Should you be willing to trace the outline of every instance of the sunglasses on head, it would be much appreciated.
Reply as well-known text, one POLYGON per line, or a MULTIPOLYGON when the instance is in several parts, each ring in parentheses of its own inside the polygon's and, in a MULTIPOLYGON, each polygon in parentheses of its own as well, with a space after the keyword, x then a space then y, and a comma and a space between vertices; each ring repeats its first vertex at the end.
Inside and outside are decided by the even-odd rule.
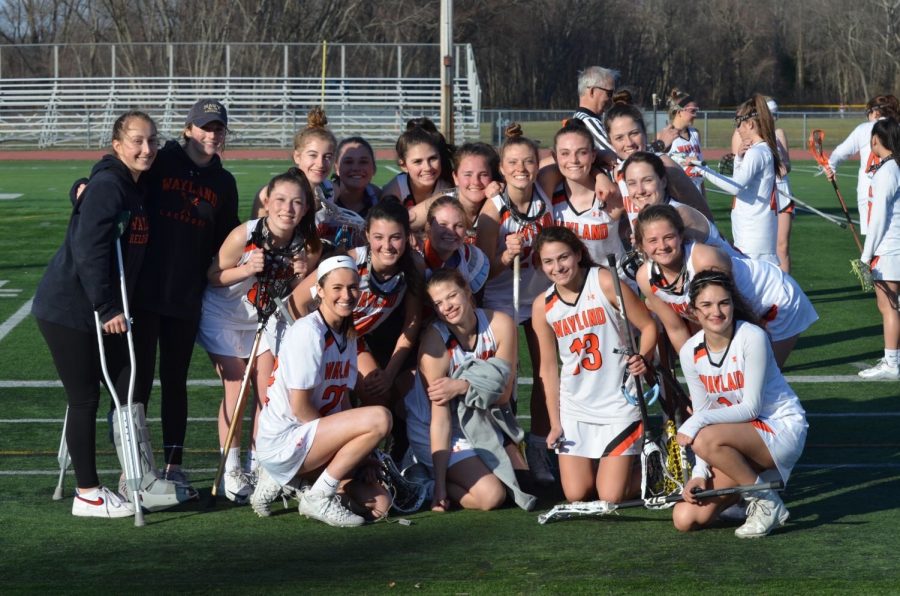
POLYGON ((700 110, 699 108, 695 107, 691 108, 683 108, 682 111, 692 114, 697 114, 700 110))
POLYGON ((881 103, 880 105, 876 105, 871 107, 871 108, 866 109, 865 113, 868 116, 879 110, 885 106, 881 103))
POLYGON ((756 117, 758 112, 753 111, 744 115, 736 116, 734 119, 734 127, 737 128, 744 122, 756 117))

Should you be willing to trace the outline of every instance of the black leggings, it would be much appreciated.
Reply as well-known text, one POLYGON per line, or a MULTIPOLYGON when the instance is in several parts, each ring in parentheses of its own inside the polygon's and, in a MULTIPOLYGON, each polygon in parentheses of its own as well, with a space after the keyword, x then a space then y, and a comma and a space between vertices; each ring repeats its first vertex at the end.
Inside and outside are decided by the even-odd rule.
POLYGON ((137 376, 136 397, 145 403, 149 401, 155 369, 157 349, 159 344, 160 367, 159 374, 161 386, 161 418, 165 464, 181 465, 188 417, 187 378, 199 324, 199 320, 180 319, 137 308, 134 313, 134 335, 137 358, 137 376))
MULTIPOLYGON (((103 381, 97 342, 96 333, 77 330, 36 318, 37 325, 47 344, 59 376, 66 392, 68 405, 66 429, 66 441, 75 472, 78 488, 89 488, 100 485, 96 464, 96 419, 100 396, 100 385, 103 381)), ((130 370, 126 335, 122 334, 104 336, 104 342, 108 371, 123 405, 127 399, 130 370)))

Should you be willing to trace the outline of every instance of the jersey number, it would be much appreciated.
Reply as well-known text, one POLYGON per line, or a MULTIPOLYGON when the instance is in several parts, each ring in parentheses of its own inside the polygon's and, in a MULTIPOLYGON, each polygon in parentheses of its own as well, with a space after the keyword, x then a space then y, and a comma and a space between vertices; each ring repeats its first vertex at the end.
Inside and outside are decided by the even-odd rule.
POLYGON ((333 385, 328 387, 324 390, 322 398, 324 403, 319 410, 320 415, 324 417, 335 408, 340 405, 343 396, 348 389, 348 385, 333 385))
POLYGON ((588 333, 582 337, 574 339, 569 348, 570 352, 577 355, 585 355, 581 359, 579 365, 576 365, 573 375, 578 375, 582 368, 589 371, 595 371, 602 367, 602 356, 600 352, 600 343, 596 334, 592 333, 588 333))

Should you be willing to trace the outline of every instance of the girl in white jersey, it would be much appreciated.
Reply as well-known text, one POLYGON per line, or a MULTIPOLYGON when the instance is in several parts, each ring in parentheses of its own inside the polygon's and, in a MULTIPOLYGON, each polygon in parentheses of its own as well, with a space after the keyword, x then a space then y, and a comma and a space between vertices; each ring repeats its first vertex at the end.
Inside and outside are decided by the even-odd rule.
POLYGON ((637 278, 642 294, 646 297, 647 307, 659 317, 675 349, 679 350, 691 334, 696 321, 692 319, 688 297, 693 277, 699 271, 714 269, 733 275, 737 288, 748 301, 756 316, 764 322, 771 337, 778 366, 783 366, 801 333, 818 319, 817 314, 808 299, 793 279, 771 263, 731 257, 715 247, 685 240, 683 222, 675 209, 667 205, 654 205, 641 210, 635 228, 635 241, 648 260, 638 270, 637 278))
POLYGON ((873 367, 859 372, 859 376, 866 379, 900 379, 900 305, 897 294, 900 290, 900 166, 900 123, 894 119, 882 119, 875 123, 872 130, 871 149, 880 161, 872 177, 872 207, 870 213, 870 225, 861 260, 871 266, 878 308, 882 315, 884 340, 884 358, 873 367))
POLYGON ((373 148, 367 140, 359 136, 353 136, 341 140, 336 149, 335 172, 332 178, 332 183, 334 190, 334 203, 339 207, 350 210, 365 219, 369 209, 380 199, 381 189, 371 183, 376 171, 376 162, 373 148))
POLYGON ((764 98, 761 94, 755 94, 737 108, 735 122, 736 133, 732 140, 732 150, 735 154, 733 179, 740 189, 734 199, 731 215, 732 231, 735 247, 749 258, 766 261, 778 265, 777 246, 778 206, 776 178, 783 165, 777 148, 774 130, 774 121, 764 98))
POLYGON ((869 100, 866 105, 866 111, 867 121, 857 126, 844 141, 839 144, 830 155, 826 175, 830 180, 834 180, 838 165, 855 154, 859 154, 859 161, 857 191, 857 202, 859 217, 860 231, 863 235, 868 234, 870 190, 870 178, 868 171, 877 161, 877 156, 872 154, 870 144, 872 128, 876 121, 885 118, 900 119, 900 101, 893 95, 879 95, 869 100))
POLYGON ((475 297, 480 297, 488 278, 490 270, 490 263, 486 255, 476 246, 466 243, 467 233, 466 214, 462 205, 457 199, 449 196, 442 196, 431 203, 427 215, 426 234, 423 250, 426 269, 425 276, 426 282, 436 270, 447 268, 454 268, 460 270, 475 297))
POLYGON ((554 136, 553 157, 563 178, 555 187, 543 189, 551 198, 554 225, 561 225, 571 229, 584 244, 592 260, 598 264, 609 254, 615 254, 617 258, 622 256, 624 249, 619 232, 619 222, 625 210, 621 205, 603 204, 594 189, 596 177, 591 172, 596 155, 593 138, 581 120, 571 119, 554 136))
POLYGON ((536 248, 543 271, 555 283, 533 302, 532 320, 541 351, 540 377, 546 397, 551 426, 546 448, 555 448, 559 456, 560 479, 566 499, 570 501, 603 500, 617 503, 635 492, 634 457, 640 451, 642 427, 638 408, 626 401, 621 392, 622 379, 626 369, 632 376, 647 373, 646 362, 652 359, 656 341, 656 325, 638 297, 626 286, 622 286, 625 308, 631 322, 640 332, 640 353, 627 357, 621 353, 628 344, 620 317, 616 312, 616 296, 611 273, 602 267, 594 266, 584 245, 567 227, 544 228, 538 239, 536 248))
POLYGON ((353 340, 353 309, 360 296, 359 278, 354 261, 348 255, 325 259, 316 272, 319 303, 317 310, 295 323, 289 330, 266 395, 266 403, 260 417, 258 440, 259 458, 263 471, 256 491, 267 499, 254 498, 254 509, 261 515, 268 515, 268 502, 274 499, 281 487, 302 478, 316 481, 299 498, 299 513, 333 526, 359 526, 366 518, 375 519, 385 516, 390 506, 390 496, 375 480, 371 470, 376 463, 368 457, 390 431, 392 422, 389 410, 379 406, 350 408, 349 396, 357 378, 355 346, 353 340), (345 507, 338 493, 339 488, 349 501, 345 507), (364 514, 353 513, 348 506, 364 514))
POLYGON ((721 235, 716 226, 699 211, 672 198, 668 193, 668 183, 667 172, 663 162, 658 155, 647 152, 634 152, 622 165, 621 172, 636 219, 639 212, 648 206, 660 204, 670 205, 677 210, 684 223, 686 237, 721 249, 733 257, 744 257, 741 253, 732 247, 721 235))
POLYGON ((429 118, 418 118, 409 121, 405 132, 401 134, 396 143, 397 163, 403 171, 392 179, 383 189, 383 195, 397 197, 403 206, 410 209, 441 191, 452 188, 450 156, 446 141, 429 118))
MULTIPOLYGON (((719 271, 704 271, 697 274, 690 290, 690 306, 702 330, 689 339, 680 350, 680 360, 692 400, 692 415, 678 430, 677 441, 684 447, 691 446, 697 458, 691 478, 683 487, 684 502, 676 505, 673 511, 674 526, 681 531, 700 529, 713 522, 721 511, 738 500, 734 495, 697 502, 691 491, 759 483, 761 475, 787 483, 791 472, 802 452, 808 427, 802 406, 776 365, 771 345, 765 332, 753 323, 755 317, 742 300, 730 276, 719 271)), ((743 498, 748 502, 747 521, 734 532, 740 538, 762 537, 786 523, 789 514, 778 494, 772 490, 747 493, 743 498)))
POLYGON ((538 152, 536 144, 523 136, 521 126, 513 122, 506 130, 506 139, 500 151, 500 170, 507 186, 502 195, 493 197, 486 202, 479 217, 477 244, 491 261, 490 278, 485 288, 483 303, 486 308, 503 312, 510 316, 514 316, 513 293, 513 270, 515 257, 519 256, 521 271, 519 286, 520 296, 517 324, 523 324, 533 367, 533 388, 531 400, 531 431, 526 448, 531 471, 538 482, 551 484, 554 480, 545 444, 549 423, 542 390, 538 380, 538 345, 531 326, 529 304, 548 287, 549 281, 535 265, 532 245, 541 229, 553 224, 549 200, 536 183, 538 168, 538 152))
POLYGON ((468 285, 459 270, 445 269, 435 272, 426 286, 438 319, 423 333, 419 356, 419 368, 414 389, 406 396, 407 427, 410 443, 417 460, 432 468, 435 482, 432 508, 436 511, 447 511, 451 505, 471 509, 490 510, 501 506, 506 498, 506 488, 479 456, 463 434, 456 411, 455 398, 467 394, 469 383, 455 374, 465 363, 474 359, 485 360, 496 357, 505 361, 511 368, 498 404, 508 404, 515 381, 517 338, 515 325, 510 317, 500 312, 476 308, 468 285))
MULTIPOLYGON (((616 177, 623 198, 623 202, 630 221, 635 218, 638 210, 630 201, 621 170, 623 162, 634 153, 640 151, 650 151, 643 115, 639 108, 633 105, 630 94, 626 92, 618 92, 614 98, 615 102, 605 115, 606 127, 610 134, 610 142, 615 150, 618 158, 616 177)), ((682 168, 666 155, 659 155, 663 162, 669 183, 669 191, 675 199, 696 209, 712 222, 713 216, 703 196, 682 168)))
MULTIPOLYGON (((695 156, 699 161, 703 161, 702 146, 699 131, 692 126, 699 112, 698 104, 690 95, 674 87, 667 98, 669 122, 657 135, 657 139, 663 143, 666 154, 687 154, 695 156)), ((706 195, 702 175, 696 171, 689 169, 685 171, 706 200, 706 195)))
MULTIPOLYGON (((780 268, 787 273, 791 273, 790 238, 795 210, 794 201, 786 197, 792 195, 789 177, 791 165, 788 140, 783 128, 775 128, 774 132, 775 136, 777 152, 781 160, 781 167, 776 177, 777 200, 777 232, 776 251, 780 268)), ((766 102, 774 120, 778 121, 778 104, 773 98, 767 98, 766 102)))
MULTIPOLYGON (((207 351, 223 384, 224 396, 219 412, 219 441, 223 446, 238 398, 242 377, 250 357, 258 322, 256 304, 265 304, 275 297, 268 293, 277 291, 272 283, 286 283, 288 291, 317 261, 322 248, 315 234, 312 206, 312 192, 303 172, 293 169, 272 179, 267 188, 269 199, 269 214, 264 218, 250 221, 235 228, 224 241, 208 272, 209 284, 204 294, 197 342, 207 351)), ((286 323, 277 312, 268 321, 264 341, 260 342, 255 363, 257 392, 261 392, 269 378, 286 323)), ((227 455, 224 479, 226 496, 234 502, 246 502, 251 490, 249 482, 241 472, 239 462, 240 446, 232 446, 227 455)), ((261 407, 261 393, 257 393, 255 410, 261 407)), ((239 419, 235 436, 240 437, 241 423, 239 419)))

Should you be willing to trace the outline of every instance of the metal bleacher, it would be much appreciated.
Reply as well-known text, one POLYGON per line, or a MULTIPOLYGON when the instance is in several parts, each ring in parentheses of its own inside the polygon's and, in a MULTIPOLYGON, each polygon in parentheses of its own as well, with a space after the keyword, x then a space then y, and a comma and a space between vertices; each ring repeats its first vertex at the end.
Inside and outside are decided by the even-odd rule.
MULTIPOLYGON (((178 136, 189 108, 200 97, 216 97, 229 108, 230 147, 290 147, 294 133, 306 125, 306 114, 312 106, 323 105, 332 131, 339 137, 361 135, 377 145, 392 145, 410 118, 427 116, 439 122, 440 94, 438 45, 425 45, 335 44, 326 50, 332 62, 323 68, 325 49, 317 44, 273 44, 272 49, 284 53, 275 70, 270 63, 257 74, 245 65, 236 69, 230 46, 223 46, 221 63, 201 74, 180 73, 175 57, 192 44, 133 44, 158 47, 168 58, 161 68, 166 76, 136 76, 122 73, 122 49, 110 44, 106 66, 74 72, 66 60, 67 53, 80 48, 53 46, 28 46, 32 54, 22 54, 19 46, 0 46, 0 149, 41 148, 93 148, 107 146, 114 118, 127 109, 143 109, 156 119, 161 133, 168 138, 178 136), (360 55, 381 55, 385 72, 372 73, 379 65, 362 66, 360 55), (17 59, 28 60, 35 50, 46 65, 43 71, 17 59), (317 51, 319 56, 300 68, 297 56, 302 49, 307 55, 317 51), (347 53, 353 54, 354 64, 347 65, 347 53), (242 69, 241 76, 231 73, 242 69), (221 74, 208 74, 217 69, 221 74)), ((471 45, 455 46, 454 123, 457 142, 479 137, 480 88, 471 45)), ((150 63, 142 73, 154 71, 150 63)), ((132 70, 141 69, 131 61, 132 70)))

